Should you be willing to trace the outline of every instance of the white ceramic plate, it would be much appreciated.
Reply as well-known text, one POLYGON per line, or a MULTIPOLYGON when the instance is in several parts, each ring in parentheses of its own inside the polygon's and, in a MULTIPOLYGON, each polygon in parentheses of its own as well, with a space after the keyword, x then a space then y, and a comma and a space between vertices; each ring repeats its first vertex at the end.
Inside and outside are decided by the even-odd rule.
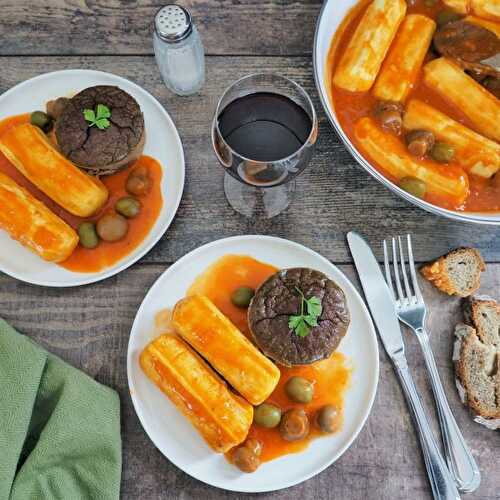
POLYGON ((376 334, 369 314, 360 296, 346 277, 326 259, 304 246, 282 239, 264 236, 241 236, 219 240, 201 247, 186 255, 169 268, 155 283, 146 296, 136 316, 129 341, 127 367, 129 388, 136 412, 146 432, 157 447, 172 463, 193 477, 208 484, 228 490, 246 492, 260 492, 276 490, 297 484, 317 474, 337 460, 351 444, 362 428, 370 412, 377 388, 379 368, 376 334), (347 335, 341 342, 339 350, 350 358, 353 368, 352 383, 346 394, 345 405, 345 419, 343 429, 335 435, 314 440, 307 450, 265 463, 253 474, 242 474, 222 456, 212 452, 188 421, 178 412, 174 406, 144 374, 139 365, 139 354, 154 337, 154 316, 160 309, 174 306, 177 301, 182 298, 195 278, 217 259, 228 254, 248 255, 280 268, 309 267, 323 272, 335 281, 345 292, 352 319, 347 335))
POLYGON ((326 68, 327 58, 331 42, 338 28, 351 9, 357 4, 359 0, 325 0, 316 27, 313 57, 316 85, 325 111, 331 123, 346 147, 357 162, 369 173, 380 182, 401 197, 427 211, 453 219, 461 221, 495 225, 500 225, 500 214, 492 213, 459 212, 443 208, 420 199, 408 193, 392 182, 371 165, 369 158, 365 158, 349 139, 342 129, 328 95, 326 68))
POLYGON ((162 184, 163 206, 157 221, 146 238, 134 251, 112 266, 98 273, 78 273, 69 271, 55 264, 46 262, 14 240, 4 231, 0 230, 0 270, 17 279, 42 286, 62 287, 82 285, 99 281, 116 274, 130 266, 148 252, 160 239, 173 220, 182 196, 185 175, 184 156, 180 137, 172 120, 161 104, 150 94, 137 85, 121 77, 103 72, 87 70, 63 70, 42 75, 19 84, 0 96, 0 120, 10 116, 45 108, 46 101, 62 96, 72 95, 88 87, 96 85, 115 85, 132 95, 138 102, 144 114, 146 131, 146 141, 144 154, 153 157, 161 163, 163 170, 162 184))

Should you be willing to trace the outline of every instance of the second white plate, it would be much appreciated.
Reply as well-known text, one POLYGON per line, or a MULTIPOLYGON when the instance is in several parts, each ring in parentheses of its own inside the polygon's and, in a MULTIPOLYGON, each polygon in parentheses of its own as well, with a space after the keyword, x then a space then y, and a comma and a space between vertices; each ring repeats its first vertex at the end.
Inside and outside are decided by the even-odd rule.
POLYGON ((130 392, 136 412, 146 432, 157 447, 171 462, 193 477, 208 484, 228 490, 246 492, 260 492, 276 490, 297 484, 317 474, 337 460, 352 443, 362 428, 370 412, 377 388, 379 370, 378 347, 375 331, 365 304, 354 287, 341 271, 317 253, 301 245, 282 239, 264 236, 241 236, 216 241, 196 249, 179 260, 166 271, 150 289, 138 311, 132 329, 128 348, 127 369, 130 392), (139 365, 139 354, 154 335, 154 317, 159 310, 174 306, 177 301, 183 297, 195 278, 216 260, 227 254, 247 255, 280 268, 299 267, 309 267, 323 272, 338 284, 345 292, 351 315, 351 323, 346 337, 342 340, 339 350, 349 358, 353 367, 352 383, 346 394, 344 424, 341 431, 332 436, 314 440, 307 450, 265 463, 253 474, 244 474, 228 463, 223 456, 215 454, 174 406, 144 374, 139 365))
POLYGON ((88 87, 96 85, 114 85, 129 93, 137 100, 144 114, 146 133, 146 141, 144 153, 158 160, 162 164, 163 174, 161 186, 163 198, 163 206, 155 225, 141 244, 132 252, 114 265, 98 273, 78 273, 67 270, 55 264, 46 262, 9 237, 5 231, 0 230, 0 271, 22 281, 44 286, 61 287, 82 285, 99 281, 116 274, 130 266, 148 252, 161 238, 171 223, 179 206, 184 186, 185 169, 183 149, 179 135, 173 121, 160 103, 150 94, 135 83, 113 74, 89 70, 64 70, 41 75, 19 84, 0 96, 0 120, 10 116, 44 109, 47 101, 58 97, 74 94, 88 87))

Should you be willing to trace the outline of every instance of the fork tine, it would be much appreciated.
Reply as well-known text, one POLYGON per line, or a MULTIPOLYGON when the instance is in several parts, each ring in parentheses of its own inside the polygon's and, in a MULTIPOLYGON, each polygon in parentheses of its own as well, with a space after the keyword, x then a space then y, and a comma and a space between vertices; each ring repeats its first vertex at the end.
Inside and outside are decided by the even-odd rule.
POLYGON ((406 294, 406 296, 409 302, 411 301, 413 295, 411 291, 408 279, 405 260, 403 247, 401 238, 402 237, 398 236, 398 241, 400 253, 400 261, 402 272, 403 278, 406 294))
POLYGON ((396 286, 398 293, 398 298, 401 302, 404 298, 404 296, 401 284, 401 280, 400 279, 398 266, 397 249, 396 239, 392 237, 392 253, 393 265, 395 277, 396 286))
POLYGON ((416 297, 419 302, 423 301, 423 299, 418 283, 414 262, 413 250, 412 249, 411 235, 407 234, 408 258, 410 267, 410 271, 412 280, 412 284, 416 297))
POLYGON ((391 274, 390 269, 389 259, 388 255, 387 244, 386 240, 383 241, 384 261, 385 273, 386 277, 386 281, 389 287, 393 300, 395 300, 395 292, 393 286, 391 274))

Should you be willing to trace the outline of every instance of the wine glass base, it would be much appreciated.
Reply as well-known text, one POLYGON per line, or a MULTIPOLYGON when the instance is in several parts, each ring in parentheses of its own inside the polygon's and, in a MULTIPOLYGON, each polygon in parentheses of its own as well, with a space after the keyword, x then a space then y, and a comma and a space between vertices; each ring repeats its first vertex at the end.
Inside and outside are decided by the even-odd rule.
POLYGON ((291 181, 285 184, 273 187, 259 188, 245 184, 239 181, 226 172, 224 179, 224 189, 227 200, 232 208, 237 212, 247 217, 268 219, 274 217, 279 214, 287 208, 292 200, 295 189, 295 180, 291 181))

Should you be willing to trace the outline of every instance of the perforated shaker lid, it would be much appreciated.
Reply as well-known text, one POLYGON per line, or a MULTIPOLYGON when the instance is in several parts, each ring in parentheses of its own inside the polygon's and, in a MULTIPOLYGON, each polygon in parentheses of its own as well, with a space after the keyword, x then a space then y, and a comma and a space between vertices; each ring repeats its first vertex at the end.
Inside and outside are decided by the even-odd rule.
POLYGON ((174 43, 184 39, 191 34, 192 29, 191 14, 184 8, 174 4, 169 4, 160 9, 155 16, 154 25, 155 23, 155 30, 159 37, 167 42, 174 43))

